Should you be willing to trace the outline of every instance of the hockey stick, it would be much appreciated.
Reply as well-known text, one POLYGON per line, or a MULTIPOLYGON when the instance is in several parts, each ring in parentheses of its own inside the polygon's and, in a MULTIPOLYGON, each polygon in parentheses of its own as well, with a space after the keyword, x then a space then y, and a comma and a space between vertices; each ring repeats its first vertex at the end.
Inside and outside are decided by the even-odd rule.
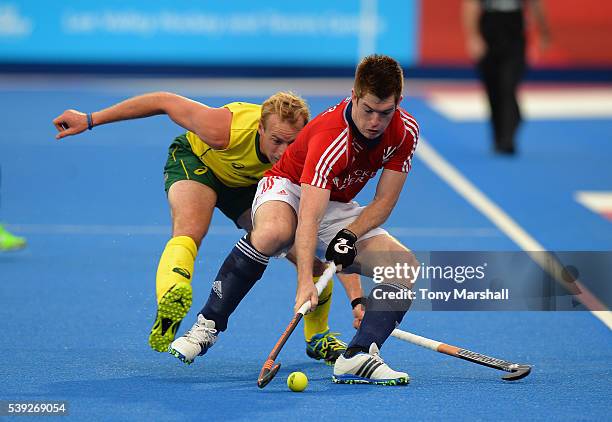
MULTIPOLYGON (((307 300, 299 309, 271 351, 260 372, 257 384, 259 388, 264 388, 274 377, 280 368, 281 364, 274 362, 286 342, 302 318, 304 314, 310 310, 311 302, 307 300)), ((317 292, 319 296, 323 290, 336 272, 336 266, 332 261, 328 266, 316 284, 317 292)))
POLYGON ((480 354, 469 350, 446 344, 401 330, 396 329, 392 332, 392 336, 404 341, 426 348, 455 357, 503 371, 511 373, 501 378, 508 381, 513 381, 521 379, 529 375, 531 371, 531 365, 514 363, 480 354))

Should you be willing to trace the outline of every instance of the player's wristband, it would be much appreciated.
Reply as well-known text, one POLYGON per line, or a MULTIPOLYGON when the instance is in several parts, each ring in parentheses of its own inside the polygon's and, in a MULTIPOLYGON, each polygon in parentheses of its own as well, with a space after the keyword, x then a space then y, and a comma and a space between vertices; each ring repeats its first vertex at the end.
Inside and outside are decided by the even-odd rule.
POLYGON ((356 298, 351 301, 351 305, 353 309, 358 305, 360 304, 364 306, 365 308, 367 300, 365 297, 359 297, 357 298, 356 298))
POLYGON ((87 120, 88 130, 92 130, 93 126, 94 126, 93 123, 92 113, 87 113, 87 120))

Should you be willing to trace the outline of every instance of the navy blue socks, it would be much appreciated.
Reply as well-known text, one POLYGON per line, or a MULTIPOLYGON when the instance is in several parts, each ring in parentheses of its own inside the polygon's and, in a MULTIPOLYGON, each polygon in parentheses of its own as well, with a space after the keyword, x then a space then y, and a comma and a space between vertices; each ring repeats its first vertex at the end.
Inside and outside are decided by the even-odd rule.
POLYGON ((215 279, 207 302, 200 312, 206 319, 213 320, 218 331, 223 331, 227 328, 228 320, 241 301, 255 284, 262 276, 267 266, 269 258, 255 249, 250 242, 247 234, 234 247, 223 263, 215 279))
POLYGON ((404 287, 396 285, 381 283, 374 287, 367 298, 366 311, 358 331, 349 344, 344 356, 349 358, 360 352, 368 352, 371 343, 376 343, 380 350, 385 340, 389 337, 391 333, 402 320, 404 316, 411 304, 408 294, 408 289, 404 287))

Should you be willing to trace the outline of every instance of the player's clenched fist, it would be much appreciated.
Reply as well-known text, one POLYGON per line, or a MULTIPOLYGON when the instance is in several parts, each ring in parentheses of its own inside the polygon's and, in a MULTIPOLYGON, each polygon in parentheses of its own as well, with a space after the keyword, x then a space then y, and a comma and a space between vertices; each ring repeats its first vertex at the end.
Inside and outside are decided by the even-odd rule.
POLYGON ((294 309, 294 313, 297 313, 299 309, 302 305, 308 301, 312 302, 309 311, 314 311, 318 304, 318 293, 316 288, 314 284, 310 281, 306 283, 298 283, 297 289, 294 309))
POLYGON ((337 233, 328 246, 325 256, 326 260, 332 261, 336 264, 338 272, 350 266, 353 262, 356 256, 357 252, 355 244, 357 240, 357 236, 351 231, 347 229, 343 229, 337 233))
POLYGON ((87 114, 74 110, 66 110, 59 116, 52 121, 59 133, 56 135, 56 139, 60 139, 66 136, 75 135, 87 130, 89 126, 87 114))

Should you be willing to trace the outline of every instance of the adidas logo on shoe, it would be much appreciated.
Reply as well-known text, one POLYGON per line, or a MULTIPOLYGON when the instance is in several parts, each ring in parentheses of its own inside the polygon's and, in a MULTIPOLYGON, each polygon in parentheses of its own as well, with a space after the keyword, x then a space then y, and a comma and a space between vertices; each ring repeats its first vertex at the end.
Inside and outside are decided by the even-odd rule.
POLYGON ((388 366, 379 355, 379 350, 376 344, 372 343, 369 349, 369 353, 359 353, 348 359, 342 354, 336 361, 332 379, 334 383, 349 384, 371 384, 392 386, 408 384, 410 379, 407 373, 395 371, 388 366))

